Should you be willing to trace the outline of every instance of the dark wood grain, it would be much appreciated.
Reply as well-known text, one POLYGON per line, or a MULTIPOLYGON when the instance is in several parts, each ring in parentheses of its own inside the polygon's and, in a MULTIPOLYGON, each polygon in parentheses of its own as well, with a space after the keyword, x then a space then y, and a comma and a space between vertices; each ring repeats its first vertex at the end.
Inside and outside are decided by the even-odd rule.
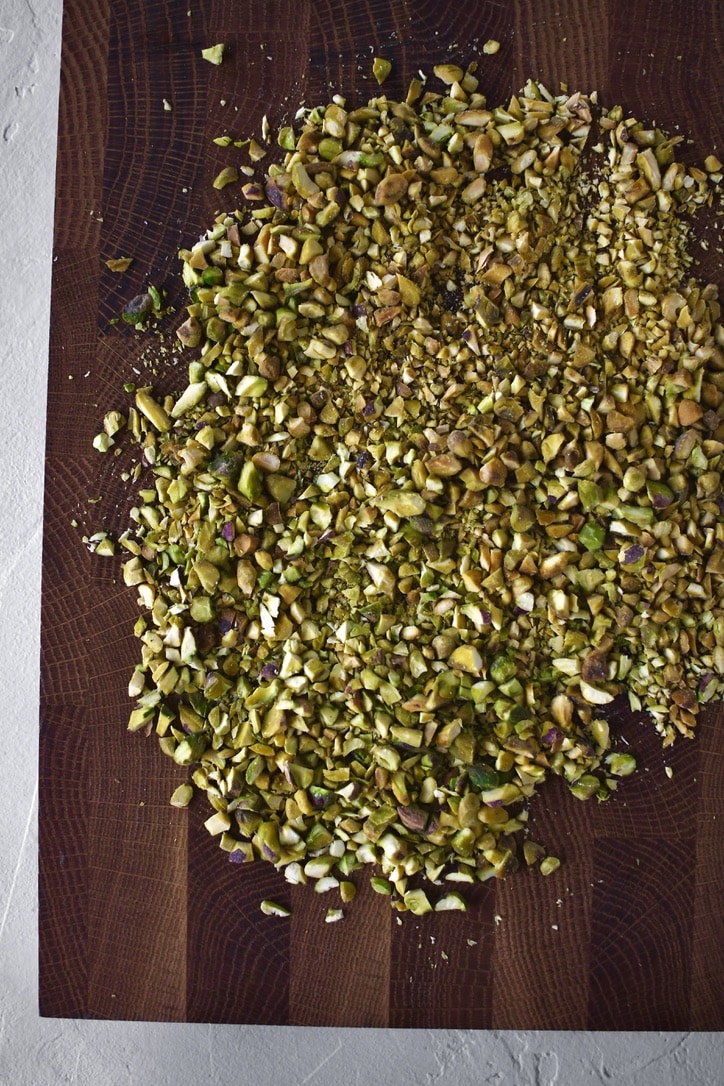
MULTIPOLYGON (((599 98, 694 139, 681 150, 692 161, 722 147, 720 88, 724 9, 716 0, 677 0, 617 0, 455 3, 318 0, 208 0, 66 0, 64 17, 48 407, 43 594, 40 785, 40 1010, 46 1016, 313 1025, 561 1029, 723 1029, 724 1018, 724 713, 713 707, 702 716, 697 738, 663 750, 648 720, 622 712, 616 722, 643 768, 605 805, 577 803, 554 781, 531 806, 532 833, 565 861, 547 880, 530 873, 476 888, 467 915, 399 916, 363 882, 343 924, 324 924, 327 898, 286 883, 269 865, 231 865, 202 826, 208 811, 201 796, 187 812, 170 808, 167 796, 185 776, 152 742, 127 734, 127 681, 136 659, 135 599, 119 582, 119 562, 92 560, 79 540, 83 530, 123 528, 133 499, 120 482, 120 461, 95 455, 90 445, 105 409, 121 405, 122 382, 150 376, 149 340, 110 322, 131 296, 152 280, 181 304, 176 250, 194 241, 225 201, 210 183, 226 160, 212 137, 254 133, 266 112, 273 127, 291 118, 299 103, 323 102, 335 90, 358 102, 376 93, 370 57, 381 52, 395 61, 386 92, 402 95, 411 77, 444 57, 479 58, 482 85, 491 102, 503 101, 533 75, 551 87, 599 91, 599 98), (290 921, 261 915, 258 902, 268 895, 294 907, 290 921), (227 43, 226 62, 216 69, 200 60, 200 48, 218 40, 227 43), (136 259, 123 277, 108 271, 104 260, 126 254, 136 259), (482 56, 481 45, 492 36, 503 44, 495 57, 482 56)), ((699 249, 699 275, 721 281, 720 253, 699 249)), ((170 389, 181 383, 171 358, 152 379, 170 389)))

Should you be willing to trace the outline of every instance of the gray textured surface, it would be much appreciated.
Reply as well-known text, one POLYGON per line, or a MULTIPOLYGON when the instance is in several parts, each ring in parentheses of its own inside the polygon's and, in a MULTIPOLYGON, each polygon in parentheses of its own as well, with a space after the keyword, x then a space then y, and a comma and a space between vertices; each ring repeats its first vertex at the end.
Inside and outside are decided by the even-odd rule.
POLYGON ((0 0, 0 266, 0 323, 3 345, 0 372, 0 447, 4 452, 0 486, 0 659, 4 660, 5 694, 2 718, 3 783, 0 799, 0 1086, 55 1086, 60 1083, 164 1086, 223 1082, 240 1086, 315 1086, 448 1083, 505 1086, 585 1086, 589 1083, 670 1086, 713 1086, 724 1083, 722 1035, 699 1034, 472 1033, 460 1031, 390 1031, 144 1024, 40 1019, 37 1012, 36 796, 42 477, 50 290, 55 147, 62 0, 0 0))

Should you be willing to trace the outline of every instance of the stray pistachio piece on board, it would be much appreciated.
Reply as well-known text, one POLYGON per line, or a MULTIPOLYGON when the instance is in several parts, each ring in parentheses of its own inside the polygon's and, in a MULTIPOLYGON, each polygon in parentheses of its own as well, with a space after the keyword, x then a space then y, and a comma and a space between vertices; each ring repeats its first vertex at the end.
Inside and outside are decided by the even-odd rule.
POLYGON ((169 801, 172 806, 179 807, 187 807, 193 797, 193 788, 190 784, 184 783, 177 787, 171 796, 169 801))
POLYGON ((201 54, 202 58, 212 64, 217 66, 221 64, 223 60, 225 46, 224 43, 219 43, 212 46, 206 47, 201 50, 201 54))
POLYGON ((373 74, 378 83, 381 84, 386 80, 390 73, 392 68, 392 64, 388 59, 377 57, 373 58, 373 67, 372 65, 373 74))
POLYGON ((133 257, 118 257, 116 258, 111 258, 105 261, 106 266, 112 271, 118 273, 122 273, 126 271, 133 262, 133 257))
POLYGON ((291 910, 287 907, 279 904, 269 899, 264 899, 260 904, 260 909, 263 914, 268 916, 285 917, 289 917, 291 914, 291 910))

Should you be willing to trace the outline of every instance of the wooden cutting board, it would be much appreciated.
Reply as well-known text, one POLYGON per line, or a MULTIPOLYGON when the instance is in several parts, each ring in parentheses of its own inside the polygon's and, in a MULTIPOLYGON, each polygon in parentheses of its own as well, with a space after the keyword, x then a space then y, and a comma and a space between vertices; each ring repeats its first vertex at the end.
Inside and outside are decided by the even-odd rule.
MULTIPOLYGON (((120 559, 91 559, 79 536, 95 526, 122 530, 130 503, 113 460, 90 448, 106 409, 124 404, 122 384, 145 372, 151 340, 110 323, 126 301, 151 280, 181 303, 177 250, 197 240, 223 201, 210 182, 227 159, 212 137, 258 133, 265 112, 274 129, 304 102, 325 102, 335 90, 360 103, 376 93, 370 58, 388 55, 395 65, 385 91, 403 95, 411 77, 445 57, 480 58, 482 87, 491 102, 502 102, 532 75, 557 91, 561 81, 695 140, 692 162, 721 147, 723 7, 714 0, 683 5, 674 0, 551 0, 463 3, 356 0, 66 0, 64 15, 48 409, 43 589, 40 850, 40 1006, 43 1016, 281 1024, 529 1029, 720 1030, 724 1025, 724 716, 719 708, 703 714, 696 741, 680 741, 664 754, 649 722, 622 712, 618 722, 642 768, 606 805, 578 803, 553 781, 533 803, 534 836, 565 862, 549 879, 525 872, 504 882, 478 886, 467 914, 398 915, 360 879, 360 892, 342 924, 324 924, 327 898, 287 884, 268 864, 231 865, 201 825, 210 812, 202 795, 184 812, 169 807, 168 796, 186 774, 160 753, 155 742, 127 732, 127 681, 136 661, 134 593, 119 582, 120 559), (267 895, 293 906, 288 921, 261 915, 258 902, 267 895), (218 69, 199 59, 202 46, 225 42, 226 58, 218 69), (108 271, 104 260, 128 254, 135 262, 123 276, 108 271), (503 43, 497 57, 483 57, 481 47, 491 37, 503 43)), ((702 276, 722 278, 714 244, 703 257, 702 276)))

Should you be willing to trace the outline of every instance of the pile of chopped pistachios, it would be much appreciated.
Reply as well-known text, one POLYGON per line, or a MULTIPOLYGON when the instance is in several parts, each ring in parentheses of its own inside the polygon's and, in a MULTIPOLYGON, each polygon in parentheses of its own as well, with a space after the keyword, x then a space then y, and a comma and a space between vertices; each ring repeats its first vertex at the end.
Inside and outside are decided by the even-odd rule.
MULTIPOLYGON (((204 238, 180 254, 191 303, 177 332, 190 357, 187 385, 174 397, 138 388, 127 422, 143 452, 146 481, 121 544, 130 554, 123 572, 145 612, 134 627, 142 655, 131 682, 131 730, 152 732, 214 808, 206 824, 234 863, 266 859, 290 881, 354 896, 353 871, 374 864, 372 884, 400 910, 465 908, 453 885, 506 876, 523 863, 552 873, 559 862, 525 834, 529 800, 552 773, 566 780, 573 797, 605 799, 636 766, 632 755, 616 750, 605 709, 619 693, 649 713, 665 744, 692 733, 700 706, 721 695, 724 660, 722 491, 724 343, 716 288, 693 280, 687 216, 706 204, 713 215, 722 164, 711 155, 700 170, 677 162, 674 139, 580 93, 555 95, 531 80, 505 107, 490 107, 471 68, 442 63, 430 82, 414 79, 404 102, 380 96, 355 109, 337 94, 327 105, 303 110, 277 137, 284 156, 262 178, 223 186, 241 209, 220 214, 204 238)), ((183 807, 194 793, 188 783, 171 800, 183 807)))

